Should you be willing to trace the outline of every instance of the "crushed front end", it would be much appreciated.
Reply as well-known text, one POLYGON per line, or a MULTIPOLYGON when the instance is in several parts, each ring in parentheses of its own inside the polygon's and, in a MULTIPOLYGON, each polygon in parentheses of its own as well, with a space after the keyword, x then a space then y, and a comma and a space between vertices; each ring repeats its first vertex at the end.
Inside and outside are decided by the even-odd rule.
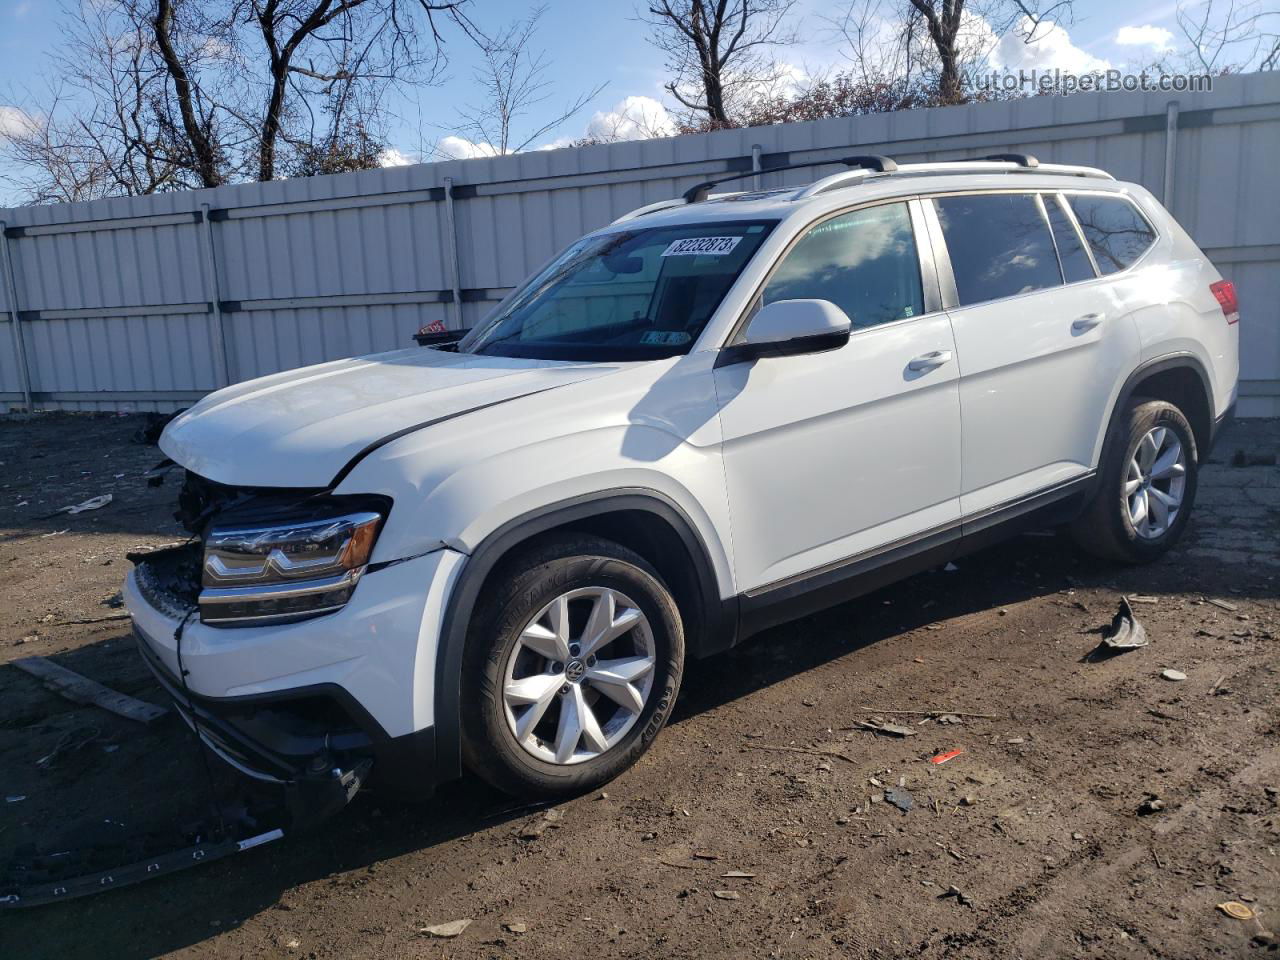
POLYGON ((431 747, 430 734, 394 737, 361 701, 361 673, 370 652, 368 640, 416 625, 413 596, 388 597, 393 578, 371 577, 372 585, 355 592, 369 570, 368 557, 391 504, 380 497, 334 497, 321 491, 233 488, 187 473, 180 493, 177 517, 194 537, 186 544, 130 556, 135 565, 123 590, 142 657, 172 699, 178 713, 212 752, 249 778, 283 787, 294 827, 317 823, 343 807, 357 792, 381 757, 402 764, 406 755, 431 747), (350 602, 357 596, 373 606, 350 602))

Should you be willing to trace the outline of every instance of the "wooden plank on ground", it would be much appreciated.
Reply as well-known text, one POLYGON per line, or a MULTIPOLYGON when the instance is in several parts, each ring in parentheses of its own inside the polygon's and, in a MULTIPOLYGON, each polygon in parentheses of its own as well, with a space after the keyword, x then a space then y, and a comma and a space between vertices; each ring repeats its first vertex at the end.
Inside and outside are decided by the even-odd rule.
POLYGON ((111 689, 43 657, 34 656, 12 660, 12 665, 39 679, 46 688, 74 702, 94 705, 123 717, 148 725, 167 714, 167 708, 143 701, 111 689))

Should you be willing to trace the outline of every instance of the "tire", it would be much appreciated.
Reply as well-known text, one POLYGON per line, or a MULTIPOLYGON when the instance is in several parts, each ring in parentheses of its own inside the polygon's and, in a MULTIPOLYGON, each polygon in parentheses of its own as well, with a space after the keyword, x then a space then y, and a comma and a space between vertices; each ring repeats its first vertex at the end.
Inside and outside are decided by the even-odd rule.
POLYGON ((1105 448, 1094 497, 1071 528, 1072 537, 1081 548, 1095 556, 1131 564, 1149 563, 1159 558, 1179 540, 1187 524, 1195 496, 1198 474, 1198 452, 1189 422, 1175 405, 1162 401, 1135 397, 1114 421, 1105 448), (1164 476, 1155 478, 1172 449, 1172 439, 1179 444, 1181 475, 1173 468, 1164 476), (1133 514, 1144 515, 1142 507, 1135 508, 1129 490, 1146 495, 1146 516, 1135 523, 1133 514), (1140 444, 1145 452, 1157 441, 1160 445, 1153 461, 1146 460, 1147 454, 1139 454, 1140 444), (1167 505, 1176 498, 1176 511, 1167 505), (1162 513, 1167 521, 1159 523, 1162 513))
POLYGON ((547 542, 503 565, 490 578, 469 633, 463 660, 462 695, 462 750, 467 768, 498 789, 522 797, 553 799, 580 794, 610 781, 639 760, 666 722, 679 690, 686 649, 679 610, 659 575, 643 558, 621 545, 601 538, 573 535, 547 542), (590 650, 590 636, 613 638, 590 650), (556 630, 557 622, 568 622, 568 630, 556 630))

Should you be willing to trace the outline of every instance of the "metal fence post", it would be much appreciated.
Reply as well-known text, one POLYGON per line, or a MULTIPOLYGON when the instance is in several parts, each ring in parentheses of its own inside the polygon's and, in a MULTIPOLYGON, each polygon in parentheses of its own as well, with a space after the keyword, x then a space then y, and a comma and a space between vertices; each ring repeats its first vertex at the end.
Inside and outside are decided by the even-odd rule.
POLYGON ((215 337, 218 349, 215 353, 215 371, 219 387, 231 384, 229 354, 221 307, 216 255, 210 215, 212 206, 208 203, 201 203, 202 232, 204 236, 205 260, 207 275, 206 294, 211 307, 215 337))
POLYGON ((760 174, 762 159, 762 146, 759 144, 752 144, 751 160, 752 170, 757 174, 752 178, 753 186, 753 190, 758 192, 761 188, 761 178, 760 174))
POLYGON ((445 177, 444 181, 446 218, 447 224, 447 245, 453 304, 454 329, 459 330, 463 328, 460 269, 453 194, 453 178, 445 177))
POLYGON ((1175 100, 1168 102, 1166 110, 1166 131, 1162 201, 1165 208, 1171 212, 1173 203, 1176 149, 1176 137, 1178 126, 1179 102, 1175 100))
POLYGON ((28 359, 21 327, 20 308, 17 294, 16 275, 8 243, 7 222, 0 219, 0 259, 2 264, 11 321, 12 333, 26 410, 27 414, 34 413, 34 408, 28 359))

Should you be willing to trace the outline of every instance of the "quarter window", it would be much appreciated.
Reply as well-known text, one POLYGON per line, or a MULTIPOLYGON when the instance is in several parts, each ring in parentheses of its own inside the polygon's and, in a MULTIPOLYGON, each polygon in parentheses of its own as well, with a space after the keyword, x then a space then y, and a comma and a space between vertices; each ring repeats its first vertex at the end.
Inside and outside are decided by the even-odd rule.
POLYGON ((1156 235, 1153 229, 1131 201, 1124 197, 1077 194, 1069 196, 1069 201, 1093 254, 1101 275, 1108 275, 1128 267, 1154 244, 1156 235))
POLYGON ((1050 229, 1034 194, 980 194, 935 198, 935 202, 949 254, 961 307, 1061 285, 1063 281, 1050 229))
POLYGON ((1061 197, 1055 196, 1044 196, 1044 200, 1057 248, 1060 263, 1066 282, 1070 283, 1095 278, 1095 271, 1078 233, 1063 205, 1061 197))
POLYGON ((923 296, 918 256, 907 204, 892 203, 857 210, 818 224, 803 236, 782 262, 763 290, 764 304, 787 299, 827 299, 842 308, 856 330, 922 314, 923 296))

